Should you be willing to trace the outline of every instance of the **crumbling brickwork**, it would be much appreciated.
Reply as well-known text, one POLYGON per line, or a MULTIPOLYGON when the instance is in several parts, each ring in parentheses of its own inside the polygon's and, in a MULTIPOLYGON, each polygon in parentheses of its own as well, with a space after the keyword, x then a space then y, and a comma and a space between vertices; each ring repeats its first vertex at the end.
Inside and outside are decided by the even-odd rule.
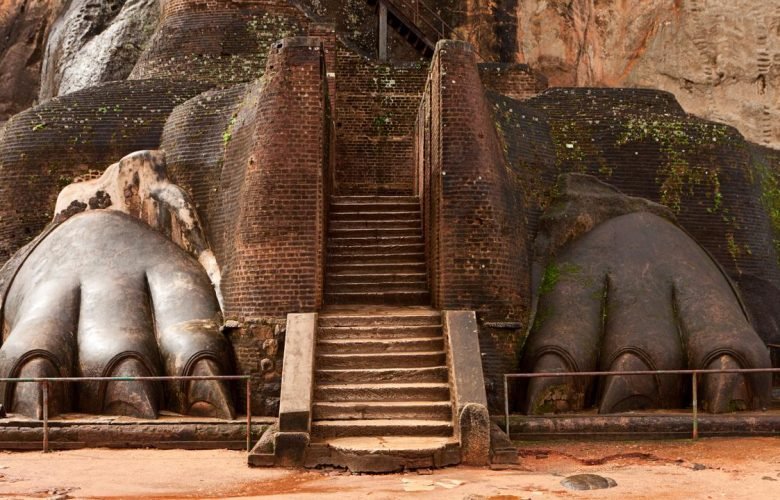
POLYGON ((90 170, 100 171, 133 151, 157 148, 166 118, 175 106, 204 90, 203 84, 151 80, 117 82, 98 86, 55 99, 16 115, 0 130, 0 246, 0 261, 5 262, 17 249, 37 235, 51 219, 57 194, 77 176, 88 174, 90 170))

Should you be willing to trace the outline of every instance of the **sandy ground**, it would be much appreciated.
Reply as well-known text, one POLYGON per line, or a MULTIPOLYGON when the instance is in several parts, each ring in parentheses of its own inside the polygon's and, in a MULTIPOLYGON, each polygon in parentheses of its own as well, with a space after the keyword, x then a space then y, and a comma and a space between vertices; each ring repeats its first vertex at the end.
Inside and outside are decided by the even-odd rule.
POLYGON ((248 469, 242 452, 221 451, 200 451, 116 450, 94 449, 43 454, 38 452, 0 453, 0 498, 252 498, 389 499, 404 498, 469 499, 490 498, 494 500, 562 498, 635 499, 780 499, 780 438, 722 438, 696 441, 581 443, 569 442, 519 443, 521 458, 517 468, 506 470, 465 467, 387 475, 354 475, 338 470, 297 471, 273 469, 248 469), (567 490, 559 484, 565 475, 593 472, 614 479, 618 485, 612 489, 583 492, 567 490))

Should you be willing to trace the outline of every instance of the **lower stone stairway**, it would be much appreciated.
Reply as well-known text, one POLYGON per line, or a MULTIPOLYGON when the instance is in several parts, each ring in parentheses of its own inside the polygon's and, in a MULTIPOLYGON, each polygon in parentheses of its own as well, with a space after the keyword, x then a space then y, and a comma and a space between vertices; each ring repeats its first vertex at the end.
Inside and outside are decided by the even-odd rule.
POLYGON ((411 196, 338 196, 330 199, 326 276, 325 281, 325 303, 330 304, 426 305, 431 303, 427 283, 426 265, 419 198, 411 196))
POLYGON ((458 444, 454 437, 453 412, 441 316, 440 312, 424 307, 398 307, 333 307, 320 313, 317 335, 310 453, 307 459, 308 465, 329 465, 346 466, 353 470, 374 471, 415 467, 431 467, 453 464, 459 461, 458 444))

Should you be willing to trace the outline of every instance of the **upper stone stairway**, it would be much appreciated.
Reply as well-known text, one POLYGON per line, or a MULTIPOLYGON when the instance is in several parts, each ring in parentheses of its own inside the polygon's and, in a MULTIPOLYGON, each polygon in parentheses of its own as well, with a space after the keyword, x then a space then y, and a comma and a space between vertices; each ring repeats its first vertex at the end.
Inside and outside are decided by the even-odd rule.
POLYGON ((419 198, 410 196, 341 196, 332 198, 330 203, 325 294, 325 304, 427 305, 431 303, 427 283, 426 265, 419 198))
POLYGON ((412 45, 423 57, 431 57, 435 50, 435 46, 438 41, 449 37, 453 30, 434 9, 421 0, 366 0, 369 5, 376 5, 381 1, 387 8, 387 23, 412 45))

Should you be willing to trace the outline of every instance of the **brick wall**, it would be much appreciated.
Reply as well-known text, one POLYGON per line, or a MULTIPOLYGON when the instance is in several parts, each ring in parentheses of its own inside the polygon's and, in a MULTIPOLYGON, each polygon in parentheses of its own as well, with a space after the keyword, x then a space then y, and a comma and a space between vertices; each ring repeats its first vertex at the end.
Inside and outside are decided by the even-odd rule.
POLYGON ((116 82, 97 86, 54 99, 12 117, 0 131, 0 262, 4 262, 19 248, 38 234, 50 220, 58 192, 76 177, 94 171, 101 172, 108 166, 129 153, 140 150, 157 149, 165 121, 174 107, 204 90, 203 84, 153 80, 116 82))
POLYGON ((402 66, 378 64, 349 50, 342 45, 338 51, 336 78, 336 179, 335 192, 341 194, 411 194, 414 182, 414 126, 428 71, 427 64, 417 64, 402 66))
POLYGON ((180 106, 172 113, 164 131, 162 145, 166 152, 171 177, 192 194, 222 270, 222 287, 227 325, 226 332, 233 343, 237 372, 252 375, 253 414, 277 415, 286 313, 317 310, 321 304, 326 207, 331 175, 332 126, 322 45, 320 39, 304 38, 285 39, 272 48, 264 76, 254 83, 204 93, 180 106))
POLYGON ((431 73, 417 126, 418 189, 424 201, 427 244, 429 252, 432 292, 435 306, 442 309, 476 309, 482 319, 525 321, 528 303, 528 263, 523 208, 519 188, 519 180, 506 166, 502 149, 494 129, 492 113, 481 84, 473 51, 467 43, 446 41, 440 42, 432 63, 431 73))
POLYGON ((511 98, 520 100, 532 97, 543 91, 548 87, 546 78, 539 73, 532 70, 528 65, 522 64, 498 63, 483 63, 478 65, 481 81, 485 88, 496 93, 504 95, 511 98))
POLYGON ((266 58, 273 43, 282 38, 306 34, 309 21, 302 11, 286 0, 167 0, 164 4, 161 20, 154 34, 130 75, 130 79, 165 78, 205 81, 214 86, 224 87, 242 82, 250 82, 262 76, 266 66, 266 58))
POLYGON ((438 44, 416 123, 416 189, 422 199, 427 254, 434 307, 442 309, 468 309, 477 311, 480 324, 480 348, 491 410, 501 408, 503 393, 502 374, 516 370, 518 352, 526 326, 530 299, 528 242, 526 233, 521 176, 507 166, 503 145, 495 131, 493 111, 481 83, 474 52, 467 43, 447 41, 438 44))

